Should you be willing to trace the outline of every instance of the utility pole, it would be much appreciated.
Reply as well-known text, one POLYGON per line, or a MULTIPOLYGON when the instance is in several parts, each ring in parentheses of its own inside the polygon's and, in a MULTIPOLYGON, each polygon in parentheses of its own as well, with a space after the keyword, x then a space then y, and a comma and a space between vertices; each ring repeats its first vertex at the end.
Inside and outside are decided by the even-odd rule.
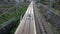
POLYGON ((19 1, 17 0, 15 1, 16 7, 16 11, 18 11, 19 3, 19 1))
POLYGON ((16 16, 18 19, 18 15, 19 7, 19 0, 15 0, 16 10, 16 16))
POLYGON ((53 4, 53 1, 55 0, 49 0, 49 8, 51 8, 53 4))

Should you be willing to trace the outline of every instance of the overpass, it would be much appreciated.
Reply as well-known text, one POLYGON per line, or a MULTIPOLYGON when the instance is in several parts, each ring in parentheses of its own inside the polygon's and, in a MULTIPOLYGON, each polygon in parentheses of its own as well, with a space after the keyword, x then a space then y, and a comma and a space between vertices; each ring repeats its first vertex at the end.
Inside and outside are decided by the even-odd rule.
POLYGON ((37 7, 36 6, 34 1, 32 1, 28 7, 28 8, 22 19, 21 21, 20 19, 20 23, 18 27, 15 32, 15 34, 53 34, 52 30, 51 29, 47 23, 44 17, 43 18, 37 7))

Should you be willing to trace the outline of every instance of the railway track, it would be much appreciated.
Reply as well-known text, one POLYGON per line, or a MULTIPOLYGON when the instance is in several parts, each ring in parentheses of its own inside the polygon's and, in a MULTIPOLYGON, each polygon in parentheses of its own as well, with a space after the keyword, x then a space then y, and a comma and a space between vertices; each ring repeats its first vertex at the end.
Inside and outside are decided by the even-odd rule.
POLYGON ((51 28, 49 26, 48 22, 45 20, 45 18, 41 15, 41 13, 39 12, 39 10, 36 5, 34 4, 34 9, 35 11, 34 10, 35 20, 36 22, 35 23, 36 23, 36 30, 37 30, 37 34, 40 34, 40 32, 41 32, 41 34, 53 34, 53 32, 52 31, 51 28), (40 28, 38 29, 38 28, 40 28), (41 29, 39 30, 39 29, 41 29), (39 32, 39 31, 41 31, 39 32))

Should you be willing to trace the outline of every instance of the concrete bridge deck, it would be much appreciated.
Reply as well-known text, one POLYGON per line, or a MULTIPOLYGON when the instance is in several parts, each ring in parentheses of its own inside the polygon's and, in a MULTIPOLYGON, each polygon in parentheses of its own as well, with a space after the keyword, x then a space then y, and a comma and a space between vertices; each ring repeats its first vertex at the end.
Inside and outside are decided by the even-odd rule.
POLYGON ((35 28, 35 22, 33 10, 33 3, 32 1, 28 8, 25 14, 18 27, 15 33, 16 34, 36 34, 36 28, 35 30, 36 26, 35 28))

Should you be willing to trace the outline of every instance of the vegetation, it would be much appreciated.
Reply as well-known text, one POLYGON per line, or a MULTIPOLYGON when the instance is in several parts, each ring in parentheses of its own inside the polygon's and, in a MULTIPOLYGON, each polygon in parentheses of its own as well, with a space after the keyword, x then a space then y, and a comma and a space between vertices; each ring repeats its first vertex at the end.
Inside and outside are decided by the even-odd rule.
MULTIPOLYGON (((23 16, 25 14, 27 7, 25 6, 21 6, 18 12, 19 18, 19 20, 21 16, 23 16)), ((18 19, 16 26, 10 31, 11 33, 9 34, 14 34, 14 33, 16 30, 20 22, 20 20, 19 21, 18 19)))
POLYGON ((4 14, 1 16, 0 17, 0 28, 2 28, 12 21, 15 20, 16 20, 16 17, 18 21, 17 22, 17 23, 13 29, 12 27, 12 31, 11 29, 10 34, 13 34, 17 28, 18 24, 19 26, 20 21, 21 20, 19 20, 21 16, 23 16, 26 11, 27 7, 24 5, 20 7, 19 10, 19 12, 18 10, 16 14, 16 11, 10 12, 8 12, 4 14), (18 16, 17 14, 18 12, 18 16), (3 27, 3 25, 4 25, 4 26, 3 27))

